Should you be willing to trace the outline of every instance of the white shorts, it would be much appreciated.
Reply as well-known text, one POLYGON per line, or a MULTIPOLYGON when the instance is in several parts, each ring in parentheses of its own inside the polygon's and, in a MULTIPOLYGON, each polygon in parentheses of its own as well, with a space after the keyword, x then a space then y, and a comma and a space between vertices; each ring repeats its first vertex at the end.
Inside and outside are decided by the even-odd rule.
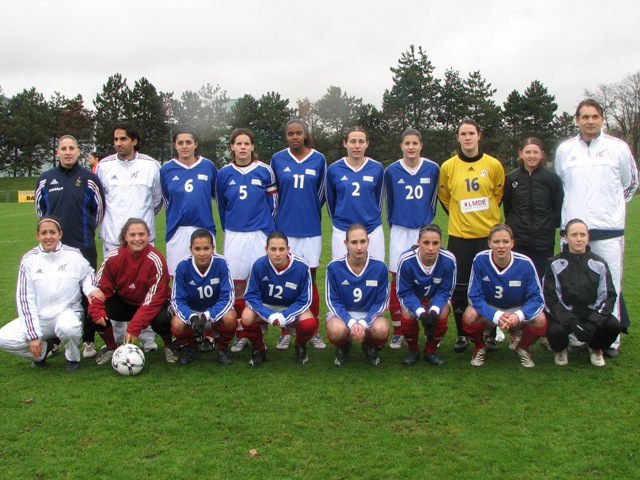
POLYGON ((253 263, 259 258, 267 254, 265 250, 267 237, 262 231, 244 232, 238 232, 225 230, 224 249, 224 256, 228 263, 233 280, 245 280, 249 277, 253 263))
MULTIPOLYGON (((381 225, 374 230, 374 231, 369 234, 369 242, 368 253, 373 257, 381 261, 384 261, 385 255, 385 246, 384 233, 381 225)), ((334 226, 332 236, 332 260, 338 259, 344 256, 348 253, 344 242, 346 238, 346 231, 340 230, 334 226)))
POLYGON ((389 249, 389 260, 388 264, 389 270, 393 273, 397 273, 398 261, 402 253, 418 243, 419 233, 419 228, 409 228, 397 225, 393 225, 390 230, 389 249))
MULTIPOLYGON (((178 263, 183 259, 191 255, 190 249, 191 237, 193 232, 201 227, 196 227, 188 226, 186 227, 179 227, 172 238, 166 244, 166 258, 169 274, 174 277, 178 263)), ((215 237, 213 237, 213 244, 215 248, 215 237)))
POLYGON ((304 259, 309 264, 310 268, 318 268, 320 264, 320 258, 322 247, 322 238, 321 236, 314 237, 288 237, 291 252, 295 255, 304 259))

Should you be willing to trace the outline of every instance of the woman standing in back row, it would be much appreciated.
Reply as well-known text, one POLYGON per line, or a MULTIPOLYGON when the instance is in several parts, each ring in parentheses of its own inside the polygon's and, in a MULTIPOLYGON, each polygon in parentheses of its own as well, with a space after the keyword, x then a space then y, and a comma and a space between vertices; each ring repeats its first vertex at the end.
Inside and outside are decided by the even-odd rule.
MULTIPOLYGON (((501 222, 500 204, 502 200, 505 178, 505 172, 500 161, 482 152, 479 143, 482 136, 478 125, 473 119, 465 119, 459 124, 456 137, 460 145, 458 154, 444 162, 441 167, 438 195, 445 212, 449 215, 448 234, 449 232, 448 250, 455 255, 457 262, 457 282, 451 299, 458 337, 454 347, 455 352, 462 352, 468 347, 468 339, 463 329, 462 317, 468 304, 467 292, 473 259, 477 253, 486 249, 488 235, 493 226, 501 222)), ((488 350, 495 349, 495 339, 488 337, 488 350)))

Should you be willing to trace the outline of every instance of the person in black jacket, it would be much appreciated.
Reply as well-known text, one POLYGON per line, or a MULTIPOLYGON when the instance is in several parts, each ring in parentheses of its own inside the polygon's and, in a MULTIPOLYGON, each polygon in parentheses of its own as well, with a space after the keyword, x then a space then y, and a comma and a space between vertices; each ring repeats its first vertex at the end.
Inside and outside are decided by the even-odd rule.
POLYGON ((513 229, 515 242, 514 251, 527 255, 534 263, 538 276, 541 280, 549 259, 553 256, 556 230, 561 224, 561 209, 564 196, 562 182, 556 173, 543 167, 545 153, 540 139, 532 137, 524 139, 519 150, 519 167, 508 174, 506 178, 503 200, 505 223, 513 229))
POLYGON ((547 337, 555 354, 555 364, 562 366, 568 364, 568 348, 569 336, 572 332, 580 341, 588 344, 591 363, 596 366, 605 366, 603 350, 609 348, 620 332, 621 325, 613 313, 617 295, 607 263, 600 257, 592 252, 588 246, 589 232, 585 222, 579 219, 572 219, 566 225, 565 236, 566 242, 561 253, 551 259, 544 276, 544 295, 548 320, 547 337))

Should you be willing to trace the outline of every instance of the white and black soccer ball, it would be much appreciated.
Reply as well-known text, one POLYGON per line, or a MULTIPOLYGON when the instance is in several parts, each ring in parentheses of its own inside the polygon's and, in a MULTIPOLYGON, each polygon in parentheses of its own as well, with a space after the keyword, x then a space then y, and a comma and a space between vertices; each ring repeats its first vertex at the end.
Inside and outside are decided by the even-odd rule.
POLYGON ((136 375, 143 370, 145 363, 145 357, 141 348, 134 344, 123 344, 114 351, 111 362, 112 366, 117 373, 124 376, 131 376, 136 375))

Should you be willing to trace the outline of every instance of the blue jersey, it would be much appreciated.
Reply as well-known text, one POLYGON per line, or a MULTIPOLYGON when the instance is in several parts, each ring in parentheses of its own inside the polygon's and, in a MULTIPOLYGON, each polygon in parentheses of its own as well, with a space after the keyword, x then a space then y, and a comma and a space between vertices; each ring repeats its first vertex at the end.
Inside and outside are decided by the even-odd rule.
POLYGON ((384 183, 387 206, 386 211, 389 226, 397 225, 412 229, 418 228, 433 221, 436 213, 436 209, 439 175, 439 166, 434 162, 422 157, 418 166, 413 172, 400 159, 388 166, 384 175, 384 183))
POLYGON ((367 157, 360 169, 356 171, 347 162, 345 157, 330 165, 327 170, 326 189, 326 199, 328 210, 334 226, 341 230, 346 231, 351 224, 358 223, 362 224, 369 234, 383 223, 381 217, 384 168, 379 162, 367 157))
POLYGON ((160 170, 160 179, 163 197, 166 208, 166 233, 165 238, 167 242, 172 238, 179 227, 194 227, 205 228, 215 235, 215 229, 211 199, 215 197, 215 185, 217 174, 217 169, 211 161, 200 156, 193 165, 189 167, 174 159, 164 164, 160 170))
POLYGON ((543 310, 544 302, 541 292, 541 288, 534 265, 527 256, 515 252, 511 252, 512 258, 508 266, 500 271, 493 261, 491 250, 486 250, 477 254, 473 261, 468 293, 470 303, 480 315, 497 324, 502 312, 519 308, 516 312, 521 320, 531 320, 543 310))
POLYGON ((362 319, 369 325, 376 316, 383 314, 387 307, 389 295, 388 271, 385 263, 369 256, 362 272, 358 275, 351 270, 346 257, 330 262, 326 272, 325 287, 326 303, 331 313, 341 319, 348 325, 351 318, 349 312, 366 312, 366 316, 362 319))
POLYGON ((274 220, 278 201, 275 177, 271 168, 258 160, 244 167, 239 167, 233 163, 225 165, 218 173, 216 184, 216 196, 221 224, 223 229, 239 232, 261 231, 268 236, 275 228, 274 220))
POLYGON ((303 160, 297 160, 291 153, 288 148, 273 155, 271 162, 271 167, 277 180, 278 196, 279 201, 276 222, 276 229, 291 237, 312 237, 321 235, 321 209, 324 204, 325 196, 326 158, 320 153, 313 149, 303 160))
POLYGON ((266 305, 286 307, 282 312, 287 324, 294 322, 303 313, 310 307, 312 286, 310 269, 304 260, 289 253, 289 265, 283 270, 278 272, 266 255, 255 261, 253 265, 244 297, 247 305, 265 321, 275 312, 266 305))
POLYGON ((219 321, 233 306, 235 299, 233 282, 226 259, 216 253, 213 257, 209 267, 203 274, 196 266, 192 257, 185 258, 178 264, 174 278, 171 296, 171 304, 174 311, 185 322, 194 312, 205 313, 212 322, 219 321))
POLYGON ((422 297, 427 297, 430 301, 430 307, 437 307, 439 314, 451 298, 456 282, 456 260, 453 254, 446 250, 441 249, 435 262, 429 271, 421 262, 419 256, 419 247, 404 252, 399 259, 396 281, 396 293, 404 309, 413 314, 417 317, 416 311, 420 308, 424 308, 421 302, 422 297))

